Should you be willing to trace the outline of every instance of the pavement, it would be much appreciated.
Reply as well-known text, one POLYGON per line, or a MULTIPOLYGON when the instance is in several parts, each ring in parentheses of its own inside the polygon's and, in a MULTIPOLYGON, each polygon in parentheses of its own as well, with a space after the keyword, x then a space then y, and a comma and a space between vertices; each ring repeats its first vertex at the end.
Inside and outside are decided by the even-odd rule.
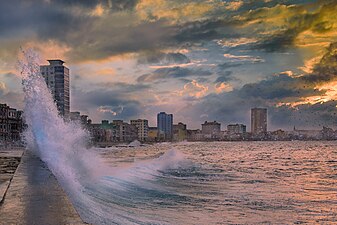
POLYGON ((3 200, 6 192, 9 186, 11 180, 20 162, 22 154, 23 154, 23 149, 10 150, 8 149, 0 149, 0 204, 3 200))
POLYGON ((54 176, 44 163, 38 158, 27 151, 25 151, 7 190, 4 199, 0 205, 0 225, 9 225, 13 224, 20 225, 69 225, 86 224, 81 219, 78 214, 54 176))

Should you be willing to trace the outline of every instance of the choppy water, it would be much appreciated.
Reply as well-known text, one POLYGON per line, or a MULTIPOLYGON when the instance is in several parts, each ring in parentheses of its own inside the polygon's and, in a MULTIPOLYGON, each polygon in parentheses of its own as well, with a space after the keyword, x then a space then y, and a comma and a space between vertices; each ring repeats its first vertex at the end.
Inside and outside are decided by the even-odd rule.
POLYGON ((96 149, 104 158, 114 172, 108 176, 104 176, 100 182, 88 184, 84 190, 90 197, 93 205, 80 206, 81 214, 92 222, 104 224, 252 224, 266 224, 337 223, 337 142, 215 142, 213 143, 195 143, 161 144, 143 147, 114 149, 96 149))

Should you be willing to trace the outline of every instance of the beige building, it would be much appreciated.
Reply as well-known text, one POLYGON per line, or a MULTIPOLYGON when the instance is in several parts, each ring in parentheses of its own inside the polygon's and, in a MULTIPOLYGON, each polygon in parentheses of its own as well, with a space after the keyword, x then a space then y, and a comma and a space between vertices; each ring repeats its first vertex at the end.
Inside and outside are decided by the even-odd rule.
POLYGON ((176 141, 183 141, 187 139, 187 128, 186 124, 179 122, 178 124, 174 124, 173 127, 173 140, 176 141))
POLYGON ((158 131, 157 127, 149 127, 148 130, 148 141, 157 141, 158 139, 158 131))
POLYGON ((136 128, 137 126, 138 134, 138 140, 141 141, 147 141, 148 137, 148 120, 142 119, 138 119, 136 120, 132 120, 131 119, 130 124, 135 126, 136 128))

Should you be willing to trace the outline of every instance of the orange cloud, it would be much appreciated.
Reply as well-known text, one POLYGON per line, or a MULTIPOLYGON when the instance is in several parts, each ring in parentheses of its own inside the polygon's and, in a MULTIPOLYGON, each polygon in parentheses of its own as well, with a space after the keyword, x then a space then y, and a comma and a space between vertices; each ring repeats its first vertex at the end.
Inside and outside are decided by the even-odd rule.
POLYGON ((204 85, 200 84, 195 80, 193 80, 184 85, 183 90, 179 91, 178 90, 178 95, 183 96, 183 95, 187 95, 191 97, 200 98, 204 96, 205 96, 208 91, 208 87, 204 85))
POLYGON ((229 92, 233 90, 233 88, 230 84, 223 82, 222 83, 216 84, 215 87, 216 93, 227 92, 229 92))

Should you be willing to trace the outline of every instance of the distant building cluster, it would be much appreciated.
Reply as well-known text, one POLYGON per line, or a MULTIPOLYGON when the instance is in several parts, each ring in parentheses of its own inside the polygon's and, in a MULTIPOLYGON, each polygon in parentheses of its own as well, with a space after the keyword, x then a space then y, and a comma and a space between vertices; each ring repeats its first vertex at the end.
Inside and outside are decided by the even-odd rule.
POLYGON ((136 119, 132 120, 128 123, 122 120, 116 120, 110 121, 104 120, 98 124, 93 124, 87 115, 81 115, 80 112, 70 112, 69 81, 69 69, 63 65, 64 61, 58 59, 56 60, 48 60, 49 65, 41 66, 41 73, 53 95, 58 108, 61 115, 68 119, 81 123, 91 134, 93 142, 103 144, 126 142, 130 142, 134 140, 138 140, 142 142, 181 141, 231 141, 254 140, 330 140, 337 139, 337 132, 324 126, 322 130, 315 131, 294 129, 290 131, 277 130, 272 132, 268 131, 267 108, 251 108, 251 130, 247 133, 247 128, 245 124, 227 124, 227 130, 221 130, 221 123, 214 121, 206 121, 201 125, 201 129, 187 129, 187 125, 181 122, 177 124, 173 124, 173 114, 168 114, 160 111, 157 115, 157 127, 150 127, 147 119, 136 119))
MULTIPOLYGON (((268 131, 268 117, 267 108, 251 108, 251 130, 247 133, 247 125, 240 123, 228 124, 225 131, 221 129, 221 123, 216 121, 206 121, 201 125, 201 129, 188 129, 186 124, 182 122, 174 124, 173 114, 169 114, 165 112, 159 112, 157 115, 157 122, 156 127, 149 126, 148 120, 143 118, 130 120, 129 123, 122 120, 114 120, 112 121, 104 120, 99 123, 92 123, 87 114, 82 116, 80 112, 70 112, 69 73, 69 69, 63 65, 64 61, 58 59, 54 60, 48 60, 49 65, 44 65, 40 67, 41 74, 44 78, 54 99, 60 114, 65 120, 75 122, 81 125, 90 132, 93 144, 103 146, 108 146, 114 143, 124 143, 136 140, 143 142, 182 141, 238 141, 263 140, 337 140, 337 132, 330 128, 324 126, 322 130, 300 130, 295 128, 291 131, 286 131, 280 130, 272 131, 268 131)), ((22 111, 11 108, 5 104, 0 104, 0 144, 7 143, 16 142, 20 140, 20 133, 23 131, 24 125, 22 118, 22 111)))

